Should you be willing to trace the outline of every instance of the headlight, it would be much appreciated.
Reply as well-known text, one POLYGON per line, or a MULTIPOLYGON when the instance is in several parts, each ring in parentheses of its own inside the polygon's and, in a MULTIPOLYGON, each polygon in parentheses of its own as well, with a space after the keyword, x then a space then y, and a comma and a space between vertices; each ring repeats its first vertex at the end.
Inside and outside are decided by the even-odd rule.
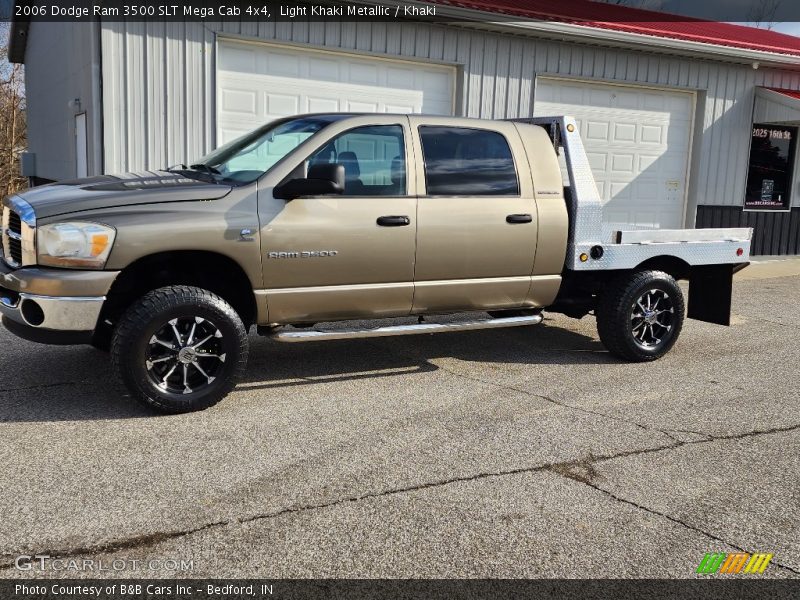
POLYGON ((111 227, 93 223, 67 222, 40 226, 37 233, 38 263, 42 265, 61 267, 77 267, 93 269, 103 269, 114 242, 116 231, 111 227))

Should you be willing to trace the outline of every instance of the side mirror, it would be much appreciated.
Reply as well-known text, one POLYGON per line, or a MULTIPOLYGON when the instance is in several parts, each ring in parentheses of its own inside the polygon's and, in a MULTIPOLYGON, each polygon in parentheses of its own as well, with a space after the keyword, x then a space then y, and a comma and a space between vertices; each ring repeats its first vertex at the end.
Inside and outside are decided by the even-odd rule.
POLYGON ((310 167, 306 178, 291 179, 277 186, 273 192, 274 197, 286 200, 290 200, 305 196, 340 194, 344 193, 345 185, 345 175, 344 166, 340 164, 318 164, 310 167))

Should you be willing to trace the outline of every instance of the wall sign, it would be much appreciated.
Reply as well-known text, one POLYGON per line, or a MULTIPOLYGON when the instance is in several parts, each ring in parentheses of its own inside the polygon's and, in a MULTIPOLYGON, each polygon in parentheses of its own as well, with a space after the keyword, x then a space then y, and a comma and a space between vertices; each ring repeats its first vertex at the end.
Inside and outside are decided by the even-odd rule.
POLYGON ((797 133, 797 127, 762 124, 753 125, 744 208, 750 210, 790 210, 793 180, 793 170, 797 133))

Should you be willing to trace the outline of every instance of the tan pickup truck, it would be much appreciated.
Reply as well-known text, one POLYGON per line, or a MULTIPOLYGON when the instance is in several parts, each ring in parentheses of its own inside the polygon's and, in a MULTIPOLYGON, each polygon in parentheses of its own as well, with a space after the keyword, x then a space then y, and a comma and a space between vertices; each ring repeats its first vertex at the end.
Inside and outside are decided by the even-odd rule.
POLYGON ((21 338, 46 343, 88 343, 110 351, 118 377, 133 397, 162 412, 201 410, 221 400, 242 376, 248 357, 248 332, 252 327, 282 343, 532 325, 541 322, 543 308, 579 318, 594 312, 601 340, 611 353, 630 361, 655 360, 676 343, 686 311, 678 279, 689 279, 688 317, 728 325, 733 273, 748 264, 751 229, 633 230, 604 225, 601 204, 574 119, 567 117, 498 121, 406 115, 311 114, 279 119, 218 149, 189 166, 179 165, 162 171, 96 177, 41 186, 3 200, 0 310, 4 327, 21 338), (348 328, 325 323, 359 321, 348 328))

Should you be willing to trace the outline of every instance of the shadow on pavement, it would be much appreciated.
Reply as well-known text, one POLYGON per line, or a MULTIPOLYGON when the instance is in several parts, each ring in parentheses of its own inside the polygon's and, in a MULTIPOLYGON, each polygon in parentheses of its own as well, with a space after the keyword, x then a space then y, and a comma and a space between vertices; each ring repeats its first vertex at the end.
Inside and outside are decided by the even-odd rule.
MULTIPOLYGON (((237 390, 264 391, 267 403, 271 392, 319 384, 394 377, 410 378, 440 369, 432 360, 451 357, 457 361, 517 365, 615 363, 597 340, 566 329, 539 325, 533 327, 428 335, 287 344, 252 336, 249 366, 244 380, 237 390)), ((115 385, 108 356, 90 347, 58 347, 21 343, 13 351, 4 351, 0 371, 0 422, 20 422, 122 419, 152 417, 157 415, 124 395, 115 385)))

